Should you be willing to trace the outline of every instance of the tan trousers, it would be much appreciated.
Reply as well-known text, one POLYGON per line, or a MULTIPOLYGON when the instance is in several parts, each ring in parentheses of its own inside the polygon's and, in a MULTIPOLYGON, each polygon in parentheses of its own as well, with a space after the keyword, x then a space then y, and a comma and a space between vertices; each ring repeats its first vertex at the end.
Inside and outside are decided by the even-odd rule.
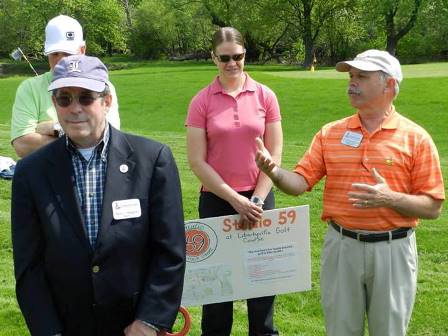
POLYGON ((388 241, 371 243, 363 242, 344 236, 329 225, 325 238, 321 261, 321 301, 325 317, 326 333, 330 336, 364 336, 364 321, 367 314, 369 336, 404 336, 410 319, 415 298, 418 263, 415 235, 414 231, 409 231, 408 236, 404 238, 388 241))

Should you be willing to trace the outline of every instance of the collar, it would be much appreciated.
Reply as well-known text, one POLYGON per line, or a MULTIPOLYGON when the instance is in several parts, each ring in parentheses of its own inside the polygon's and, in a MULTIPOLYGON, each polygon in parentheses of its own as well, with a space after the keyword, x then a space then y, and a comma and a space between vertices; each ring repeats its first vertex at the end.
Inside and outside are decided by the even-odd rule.
MULTIPOLYGON (((399 115, 397 111, 396 113, 395 106, 391 104, 391 110, 389 114, 383 121, 380 127, 382 129, 397 129, 399 121, 399 115)), ((359 114, 359 110, 356 114, 349 117, 347 127, 351 129, 362 128, 362 125, 359 114)))
MULTIPOLYGON (((256 87, 256 83, 245 71, 244 73, 245 77, 245 81, 241 92, 250 91, 251 91, 255 92, 257 88, 256 87)), ((219 75, 215 77, 215 78, 211 85, 211 93, 214 94, 220 93, 224 93, 224 90, 219 80, 219 75)))
MULTIPOLYGON (((107 150, 109 142, 110 136, 110 126, 107 122, 106 127, 102 138, 96 146, 94 146, 94 152, 101 152, 101 158, 104 162, 106 160, 107 150)), ((65 135, 65 142, 67 150, 73 155, 77 155, 79 152, 75 144, 65 135)))

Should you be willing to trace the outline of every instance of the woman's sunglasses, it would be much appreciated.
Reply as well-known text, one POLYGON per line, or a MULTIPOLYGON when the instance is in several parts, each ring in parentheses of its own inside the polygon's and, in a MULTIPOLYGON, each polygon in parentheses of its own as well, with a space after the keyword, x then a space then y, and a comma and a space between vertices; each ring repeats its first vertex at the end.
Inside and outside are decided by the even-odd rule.
POLYGON ((90 105, 97 99, 104 96, 100 94, 86 93, 81 93, 80 95, 76 96, 71 95, 69 94, 63 93, 58 95, 57 96, 56 94, 55 99, 57 103, 60 107, 67 107, 71 105, 75 98, 79 103, 80 105, 84 106, 88 106, 90 105))
POLYGON ((235 62, 240 61, 245 57, 245 52, 243 52, 243 53, 231 55, 225 55, 227 54, 221 55, 215 55, 219 62, 223 63, 227 63, 230 62, 231 59, 235 61, 235 62))

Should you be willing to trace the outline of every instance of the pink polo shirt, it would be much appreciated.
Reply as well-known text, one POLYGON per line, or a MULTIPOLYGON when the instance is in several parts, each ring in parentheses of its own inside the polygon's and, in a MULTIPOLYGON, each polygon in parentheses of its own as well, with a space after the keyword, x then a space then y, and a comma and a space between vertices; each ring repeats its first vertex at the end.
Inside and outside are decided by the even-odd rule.
POLYGON ((259 170, 255 162, 256 147, 254 139, 258 136, 264 137, 266 124, 281 120, 279 105, 275 94, 267 87, 253 80, 246 73, 246 80, 241 93, 235 98, 225 93, 217 77, 211 84, 200 91, 191 101, 185 125, 189 127, 201 128, 206 130, 207 142, 207 154, 206 161, 221 177, 227 184, 237 191, 253 190, 257 183, 259 170))

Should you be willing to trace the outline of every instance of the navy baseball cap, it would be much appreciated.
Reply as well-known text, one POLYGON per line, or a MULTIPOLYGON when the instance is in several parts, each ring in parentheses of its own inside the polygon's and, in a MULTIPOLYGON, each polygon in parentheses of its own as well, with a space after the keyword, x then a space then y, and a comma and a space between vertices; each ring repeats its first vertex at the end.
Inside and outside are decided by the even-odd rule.
POLYGON ((108 71, 105 65, 97 58, 84 55, 72 55, 63 58, 57 63, 53 70, 53 78, 48 88, 49 91, 65 87, 78 87, 97 92, 103 92, 108 79, 108 71))

